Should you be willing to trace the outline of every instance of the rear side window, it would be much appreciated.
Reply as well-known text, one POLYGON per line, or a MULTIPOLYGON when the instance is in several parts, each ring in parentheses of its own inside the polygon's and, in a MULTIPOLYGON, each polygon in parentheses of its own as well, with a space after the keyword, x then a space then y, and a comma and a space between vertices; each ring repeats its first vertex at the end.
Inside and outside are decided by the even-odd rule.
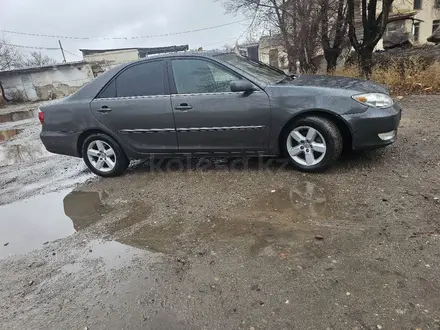
POLYGON ((116 79, 116 89, 117 97, 145 96, 158 95, 165 95, 164 76, 164 61, 156 61, 154 62, 149 62, 136 65, 129 68, 122 72, 116 79))
POLYGON ((100 93, 100 94, 98 98, 112 98, 116 97, 116 84, 114 80, 100 93))

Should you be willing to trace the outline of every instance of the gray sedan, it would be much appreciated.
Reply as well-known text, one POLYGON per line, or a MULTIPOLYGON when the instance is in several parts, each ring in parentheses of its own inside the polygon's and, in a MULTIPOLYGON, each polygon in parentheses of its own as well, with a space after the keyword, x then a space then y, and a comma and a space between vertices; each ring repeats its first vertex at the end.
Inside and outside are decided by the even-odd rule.
POLYGON ((147 58, 112 69, 95 79, 66 99, 40 108, 39 116, 42 126, 41 138, 48 151, 71 156, 82 157, 92 172, 105 177, 118 175, 128 167, 129 160, 151 157, 205 156, 209 155, 224 156, 286 156, 297 169, 305 171, 321 171, 336 162, 344 147, 357 150, 387 146, 395 141, 402 110, 393 101, 386 88, 372 82, 332 76, 287 75, 279 70, 234 54, 220 54, 216 55, 177 53, 169 55, 147 58))

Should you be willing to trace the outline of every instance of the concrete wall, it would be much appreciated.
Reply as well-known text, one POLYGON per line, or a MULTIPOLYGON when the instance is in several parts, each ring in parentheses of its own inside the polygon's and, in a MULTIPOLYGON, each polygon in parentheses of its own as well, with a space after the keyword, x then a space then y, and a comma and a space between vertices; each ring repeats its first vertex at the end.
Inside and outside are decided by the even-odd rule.
POLYGON ((65 96, 69 95, 94 78, 93 72, 90 64, 85 63, 83 64, 77 64, 70 66, 63 66, 44 68, 37 72, 16 71, 8 72, 0 72, 0 80, 4 87, 6 98, 18 101, 29 101, 46 100, 65 96))
POLYGON ((268 46, 264 47, 260 46, 259 51, 259 60, 264 63, 266 64, 270 64, 270 58, 269 54, 272 49, 278 49, 278 68, 284 70, 288 69, 288 60, 287 53, 284 47, 282 46, 275 46, 271 45, 273 46, 268 46))
POLYGON ((84 60, 88 62, 97 62, 102 61, 119 64, 120 63, 124 63, 132 61, 139 59, 139 53, 137 49, 130 50, 118 50, 105 52, 86 55, 83 55, 84 60))

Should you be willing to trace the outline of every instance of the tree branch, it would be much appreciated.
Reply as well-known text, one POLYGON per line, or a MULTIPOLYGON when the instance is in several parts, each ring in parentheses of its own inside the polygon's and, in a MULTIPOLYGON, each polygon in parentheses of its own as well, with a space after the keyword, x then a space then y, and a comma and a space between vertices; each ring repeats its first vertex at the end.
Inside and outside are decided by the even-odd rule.
POLYGON ((361 46, 357 40, 355 23, 354 6, 354 1, 357 1, 355 0, 347 0, 347 20, 349 28, 349 38, 352 45, 355 49, 357 51, 359 51, 361 46))
POLYGON ((372 44, 374 46, 377 44, 382 37, 385 31, 386 27, 388 23, 389 16, 391 5, 392 7, 393 0, 383 0, 382 8, 382 12, 381 13, 375 22, 379 29, 378 29, 376 37, 373 39, 372 44))

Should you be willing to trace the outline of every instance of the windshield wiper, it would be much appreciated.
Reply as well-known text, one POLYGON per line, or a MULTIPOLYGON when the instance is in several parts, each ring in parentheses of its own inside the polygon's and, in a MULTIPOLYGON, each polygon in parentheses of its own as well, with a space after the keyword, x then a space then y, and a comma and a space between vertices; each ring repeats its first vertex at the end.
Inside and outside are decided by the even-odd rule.
POLYGON ((296 79, 297 77, 298 79, 298 76, 294 74, 289 74, 291 75, 286 75, 283 79, 278 82, 278 84, 281 83, 289 81, 292 81, 296 79))

